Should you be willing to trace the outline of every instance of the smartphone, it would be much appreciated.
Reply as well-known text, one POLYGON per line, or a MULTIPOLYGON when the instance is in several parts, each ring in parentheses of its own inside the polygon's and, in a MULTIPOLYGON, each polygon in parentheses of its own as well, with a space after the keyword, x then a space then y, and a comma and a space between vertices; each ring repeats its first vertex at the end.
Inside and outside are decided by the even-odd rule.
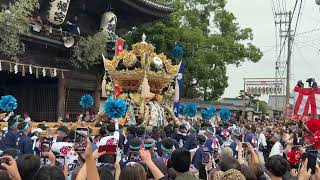
POLYGON ((76 152, 84 152, 86 148, 87 144, 88 130, 88 128, 82 127, 81 128, 77 128, 75 131, 75 137, 74 148, 76 152))
POLYGON ((50 152, 51 146, 50 142, 46 141, 42 141, 44 142, 41 142, 40 149, 41 153, 40 151, 40 156, 43 157, 48 157, 48 152, 50 152))
POLYGON ((56 166, 61 169, 64 170, 65 162, 65 157, 60 155, 57 155, 56 158, 56 166))
POLYGON ((244 149, 248 148, 247 144, 246 143, 242 143, 242 148, 244 149))
POLYGON ((7 171, 5 170, 7 169, 2 166, 1 165, 3 163, 8 164, 8 163, 7 159, 0 157, 0 166, 0 170, 4 170, 7 171))
POLYGON ((302 146, 300 145, 296 145, 292 147, 292 150, 295 151, 299 151, 302 146))
POLYGON ((315 174, 315 169, 317 161, 318 153, 318 151, 316 150, 309 150, 307 153, 308 162, 307 167, 307 169, 311 169, 311 171, 312 169, 311 174, 315 174))
POLYGON ((106 154, 112 155, 116 154, 117 145, 103 145, 99 146, 98 152, 106 152, 106 154))
POLYGON ((204 149, 202 159, 202 164, 208 164, 210 160, 210 153, 208 149, 204 149))

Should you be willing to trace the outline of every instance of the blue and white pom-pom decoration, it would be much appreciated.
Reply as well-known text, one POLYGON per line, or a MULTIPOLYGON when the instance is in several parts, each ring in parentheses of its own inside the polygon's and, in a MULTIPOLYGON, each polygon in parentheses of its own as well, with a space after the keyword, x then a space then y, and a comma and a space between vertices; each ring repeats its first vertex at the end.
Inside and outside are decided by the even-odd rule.
POLYGON ((82 96, 80 100, 80 106, 84 109, 88 109, 92 107, 94 103, 93 98, 91 95, 86 94, 82 96))
POLYGON ((227 122, 231 117, 231 115, 230 110, 226 108, 222 108, 220 111, 220 117, 223 122, 227 122))
POLYGON ((17 107, 17 102, 16 98, 11 95, 5 95, 7 96, 2 96, 0 100, 0 109, 3 111, 10 112, 14 111, 17 107))
POLYGON ((179 108, 178 112, 179 110, 179 115, 184 115, 184 106, 180 104, 179 108))
POLYGON ((201 111, 201 115, 203 119, 204 120, 208 121, 209 120, 215 115, 216 110, 214 106, 210 106, 210 107, 202 109, 201 111))
POLYGON ((196 103, 192 102, 190 102, 185 105, 183 110, 183 114, 188 117, 191 118, 195 117, 195 116, 197 112, 197 107, 196 103))
POLYGON ((118 98, 114 99, 113 98, 111 95, 104 104, 104 111, 108 117, 113 118, 111 119, 117 118, 115 119, 120 118, 124 116, 126 114, 127 106, 126 102, 123 100, 118 98))

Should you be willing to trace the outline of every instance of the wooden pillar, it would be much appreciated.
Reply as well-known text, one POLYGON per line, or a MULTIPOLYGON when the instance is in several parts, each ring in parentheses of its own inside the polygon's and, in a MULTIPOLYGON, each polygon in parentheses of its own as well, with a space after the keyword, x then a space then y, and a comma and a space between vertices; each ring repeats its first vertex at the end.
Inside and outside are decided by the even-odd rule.
POLYGON ((96 75, 96 82, 94 94, 94 111, 96 111, 96 114, 99 110, 100 105, 101 93, 101 88, 102 78, 102 74, 100 73, 96 75))
POLYGON ((59 78, 58 83, 58 92, 57 109, 57 121, 59 117, 62 117, 63 119, 65 112, 65 102, 66 94, 65 83, 65 79, 59 78))

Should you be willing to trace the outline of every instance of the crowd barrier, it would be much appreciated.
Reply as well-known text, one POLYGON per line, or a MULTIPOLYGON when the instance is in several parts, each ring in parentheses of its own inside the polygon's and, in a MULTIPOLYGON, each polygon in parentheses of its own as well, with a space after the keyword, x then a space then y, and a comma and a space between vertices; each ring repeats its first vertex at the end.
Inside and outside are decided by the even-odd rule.
MULTIPOLYGON (((57 132, 57 126, 59 126, 63 125, 69 127, 67 128, 85 127, 90 127, 92 130, 92 134, 90 135, 98 135, 99 133, 100 127, 95 127, 95 122, 82 123, 74 122, 68 122, 64 123, 58 122, 32 122, 32 128, 37 128, 39 124, 45 124, 50 130, 51 135, 55 135, 57 132)), ((8 126, 8 123, 6 122, 0 122, 1 129, 8 126)))

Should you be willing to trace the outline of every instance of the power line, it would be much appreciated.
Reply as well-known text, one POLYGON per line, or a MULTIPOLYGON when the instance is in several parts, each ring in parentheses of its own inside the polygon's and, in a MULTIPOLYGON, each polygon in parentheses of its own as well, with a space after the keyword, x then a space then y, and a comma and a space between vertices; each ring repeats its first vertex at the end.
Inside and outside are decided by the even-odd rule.
POLYGON ((317 28, 312 30, 301 32, 302 33, 297 33, 296 36, 310 33, 317 31, 319 31, 320 29, 320 28, 317 28))
POLYGON ((313 69, 314 66, 310 64, 304 56, 301 50, 300 51, 300 47, 296 45, 298 44, 294 43, 295 46, 298 51, 299 54, 301 58, 305 63, 309 65, 310 68, 313 72, 317 78, 318 79, 320 79, 316 72, 318 72, 313 69))
POLYGON ((294 43, 295 38, 297 30, 298 25, 300 18, 299 20, 302 7, 303 1, 304 0, 301 0, 299 9, 296 22, 295 27, 293 38, 292 44, 293 43, 294 43))

